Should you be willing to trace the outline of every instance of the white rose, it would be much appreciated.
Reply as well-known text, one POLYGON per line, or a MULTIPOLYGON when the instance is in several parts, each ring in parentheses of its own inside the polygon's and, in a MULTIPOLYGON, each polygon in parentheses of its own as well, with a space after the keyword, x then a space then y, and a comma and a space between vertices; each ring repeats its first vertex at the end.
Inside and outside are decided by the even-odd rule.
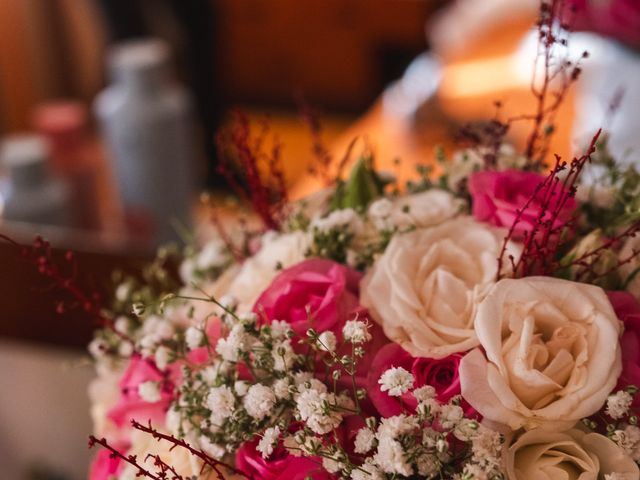
POLYGON ((468 216, 448 220, 437 226, 396 235, 364 279, 361 290, 361 301, 370 311, 375 320, 382 326, 386 335, 413 355, 435 358, 442 358, 456 352, 466 351, 478 345, 473 326, 473 315, 476 301, 495 280, 497 271, 497 259, 503 243, 504 231, 476 222, 468 216))
POLYGON ((400 197, 392 201, 386 198, 380 199, 372 203, 368 211, 369 216, 378 229, 383 229, 397 227, 402 228, 413 226, 422 228, 435 225, 455 216, 461 211, 463 202, 444 190, 433 189, 421 193, 400 197))
POLYGON ((541 427, 558 431, 570 428, 580 419, 592 415, 600 409, 615 386, 621 370, 621 357, 618 339, 621 332, 621 326, 604 291, 596 286, 547 277, 530 277, 516 280, 506 279, 497 283, 478 306, 475 318, 475 330, 486 357, 479 348, 465 356, 460 365, 460 378, 463 397, 488 420, 503 423, 513 429, 541 427))
POLYGON ((637 466, 633 460, 625 454, 623 450, 605 436, 595 433, 586 433, 575 429, 562 433, 550 432, 540 429, 525 432, 507 451, 505 457, 505 465, 508 480, 555 479, 577 480, 582 479, 603 479, 605 475, 618 474, 615 478, 638 479, 640 474, 637 466))
POLYGON ((277 235, 264 235, 261 249, 253 256, 244 262, 235 276, 228 285, 225 295, 230 295, 238 301, 240 311, 249 311, 262 292, 266 289, 281 270, 292 266, 304 260, 305 254, 311 243, 310 235, 300 231, 277 235))

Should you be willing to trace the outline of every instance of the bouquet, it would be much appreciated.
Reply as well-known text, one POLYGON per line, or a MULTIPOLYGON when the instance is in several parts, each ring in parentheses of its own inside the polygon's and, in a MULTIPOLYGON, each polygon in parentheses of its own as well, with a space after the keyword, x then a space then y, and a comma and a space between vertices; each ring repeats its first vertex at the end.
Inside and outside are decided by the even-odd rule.
POLYGON ((241 165, 242 185, 231 163, 223 169, 261 219, 261 227, 230 232, 219 221, 220 237, 201 248, 188 247, 175 267, 176 253, 164 248, 140 278, 120 275, 112 307, 95 312, 105 323, 90 345, 98 371, 90 391, 95 429, 89 445, 100 447, 91 469, 90 480, 146 478, 155 479, 404 479, 640 479, 639 383, 640 379, 640 244, 635 235, 640 228, 640 173, 633 167, 619 168, 606 150, 606 134, 597 132, 583 154, 569 161, 548 158, 547 146, 554 114, 569 85, 578 77, 580 62, 558 57, 568 38, 557 21, 559 2, 543 2, 539 24, 541 78, 531 86, 540 106, 533 115, 466 128, 467 147, 418 169, 414 180, 401 185, 388 174, 376 170, 373 154, 365 150, 347 177, 328 175, 327 151, 317 144, 319 163, 315 173, 328 177, 327 188, 304 200, 289 203, 278 164, 278 147, 264 153, 264 131, 255 138, 244 120, 220 136, 221 151, 241 165), (511 122, 530 119, 534 128, 522 153, 504 142, 511 122), (267 164, 274 182, 264 182, 259 166, 267 164))

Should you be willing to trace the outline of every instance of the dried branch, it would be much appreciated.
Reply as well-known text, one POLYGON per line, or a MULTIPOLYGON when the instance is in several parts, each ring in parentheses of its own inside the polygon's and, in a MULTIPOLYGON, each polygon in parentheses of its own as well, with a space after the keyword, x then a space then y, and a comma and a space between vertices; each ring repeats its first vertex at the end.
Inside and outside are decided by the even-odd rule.
POLYGON ((560 178, 560 173, 566 170, 567 164, 556 155, 554 165, 546 177, 536 188, 521 208, 516 211, 516 216, 505 237, 498 260, 498 268, 497 279, 500 279, 504 272, 505 257, 508 246, 515 236, 517 227, 522 223, 524 213, 530 210, 533 204, 540 204, 531 229, 525 233, 522 253, 517 260, 509 256, 512 269, 512 276, 516 278, 534 275, 551 275, 560 268, 558 253, 568 240, 567 235, 576 219, 575 215, 566 222, 560 222, 559 217, 570 198, 575 197, 577 183, 582 172, 595 150, 595 145, 601 133, 600 129, 593 137, 587 150, 582 156, 571 161, 567 174, 560 178))
POLYGON ((248 118, 242 113, 236 110, 232 126, 218 133, 217 142, 219 157, 219 170, 236 194, 250 205, 261 219, 267 229, 279 230, 284 216, 283 212, 288 202, 288 192, 286 186, 284 172, 280 158, 281 146, 275 137, 272 148, 266 153, 263 148, 269 132, 268 122, 264 122, 258 135, 253 137, 248 118), (271 184, 263 179, 260 169, 261 164, 267 168, 270 176, 274 181, 275 185, 271 184))
POLYGON ((253 479, 249 475, 228 464, 212 458, 200 449, 195 448, 188 443, 171 435, 165 434, 153 428, 151 425, 145 426, 132 419, 131 423, 133 428, 149 434, 159 441, 164 440, 173 444, 172 449, 178 447, 186 449, 189 453, 203 462, 203 468, 207 466, 211 468, 217 475, 219 480, 224 480, 224 475, 221 469, 225 469, 232 473, 248 479, 253 479))

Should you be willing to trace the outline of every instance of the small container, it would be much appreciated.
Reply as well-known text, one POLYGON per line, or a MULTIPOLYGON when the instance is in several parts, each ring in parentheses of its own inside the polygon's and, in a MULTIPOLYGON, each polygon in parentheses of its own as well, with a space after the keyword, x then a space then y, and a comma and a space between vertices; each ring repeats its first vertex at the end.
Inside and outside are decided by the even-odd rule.
POLYGON ((51 156, 55 173, 66 179, 71 191, 74 225, 88 229, 98 229, 100 225, 98 171, 97 158, 93 158, 88 151, 89 140, 88 115, 86 107, 80 101, 66 100, 58 100, 40 104, 34 109, 31 119, 34 129, 40 134, 46 137, 51 148, 51 156))
POLYGON ((97 96, 95 109, 112 161, 130 230, 139 234, 149 234, 157 244, 178 239, 174 221, 187 227, 191 226, 191 210, 194 199, 195 142, 192 113, 192 103, 186 90, 174 81, 171 74, 169 48, 161 40, 150 39, 127 42, 116 46, 109 54, 109 66, 113 83, 97 96))
POLYGON ((8 181, 5 187, 3 217, 10 220, 42 225, 70 226, 70 202, 69 189, 63 180, 54 176, 50 170, 49 146, 45 139, 41 136, 29 134, 16 134, 4 138, 0 145, 0 163, 8 174, 8 181))

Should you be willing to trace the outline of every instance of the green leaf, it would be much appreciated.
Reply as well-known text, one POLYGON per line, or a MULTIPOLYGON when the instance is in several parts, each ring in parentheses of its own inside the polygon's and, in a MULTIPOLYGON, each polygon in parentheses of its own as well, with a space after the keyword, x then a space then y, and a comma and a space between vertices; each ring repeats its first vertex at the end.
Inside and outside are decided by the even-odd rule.
POLYGON ((361 157, 351 170, 349 177, 346 182, 338 183, 331 205, 332 209, 339 209, 352 208, 356 210, 363 210, 375 199, 382 195, 384 186, 383 182, 373 168, 373 164, 372 157, 368 156, 366 157, 361 157))

